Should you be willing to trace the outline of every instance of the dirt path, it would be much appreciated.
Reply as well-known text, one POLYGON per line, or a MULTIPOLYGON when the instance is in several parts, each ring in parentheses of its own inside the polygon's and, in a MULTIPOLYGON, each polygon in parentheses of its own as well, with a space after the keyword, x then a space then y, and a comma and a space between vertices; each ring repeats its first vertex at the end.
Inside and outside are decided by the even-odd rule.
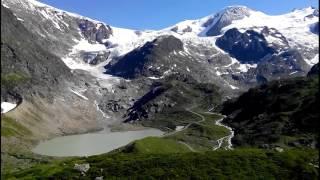
MULTIPOLYGON (((213 147, 213 150, 217 150, 217 149, 221 148, 222 144, 226 141, 228 145, 224 148, 227 150, 232 150, 232 143, 231 141, 234 136, 234 131, 229 127, 221 123, 224 118, 222 118, 220 119, 215 121, 215 125, 221 126, 227 129, 231 132, 230 134, 221 138, 217 140, 218 146, 213 147)), ((188 128, 193 124, 197 123, 197 124, 205 121, 206 119, 204 116, 198 113, 193 111, 190 109, 186 109, 186 111, 190 112, 200 117, 202 119, 199 121, 197 121, 189 123, 189 124, 182 128, 182 129, 171 132, 164 135, 162 137, 170 136, 182 131, 188 128)), ((191 146, 184 142, 180 141, 178 142, 185 145, 192 151, 195 152, 195 151, 191 146)), ((211 114, 215 114, 217 113, 207 112, 206 113, 211 114)))
MULTIPOLYGON (((230 134, 217 140, 218 144, 218 146, 214 147, 213 150, 217 150, 217 149, 221 148, 222 145, 224 141, 227 141, 228 145, 224 148, 227 150, 231 150, 233 149, 232 147, 232 143, 231 141, 234 136, 234 131, 230 127, 225 125, 220 122, 222 122, 224 118, 222 118, 218 120, 215 123, 216 125, 221 126, 227 129, 231 132, 230 134)), ((210 114, 214 114, 216 113, 207 112, 206 113, 210 114)))
POLYGON ((182 141, 180 141, 178 142, 184 145, 189 148, 192 152, 196 152, 196 150, 195 150, 188 144, 182 141))
POLYGON ((186 111, 190 112, 200 117, 202 119, 199 121, 192 122, 187 125, 181 129, 180 130, 176 130, 174 131, 163 135, 162 137, 164 137, 168 136, 173 135, 186 129, 190 127, 190 125, 194 124, 195 123, 200 123, 205 121, 205 117, 200 114, 193 111, 189 109, 186 109, 186 111))

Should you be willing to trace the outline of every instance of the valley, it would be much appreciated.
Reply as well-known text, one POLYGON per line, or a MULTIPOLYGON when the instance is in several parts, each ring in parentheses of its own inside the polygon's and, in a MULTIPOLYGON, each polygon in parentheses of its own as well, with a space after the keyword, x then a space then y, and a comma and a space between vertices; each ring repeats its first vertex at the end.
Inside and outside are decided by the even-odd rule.
POLYGON ((161 30, 138 30, 115 27, 110 24, 52 7, 36 0, 1 0, 1 179, 126 179, 212 179, 280 179, 318 179, 319 147, 317 129, 319 125, 319 34, 317 30, 319 18, 319 9, 312 7, 297 9, 282 15, 271 15, 243 6, 229 6, 213 14, 198 19, 182 21, 161 30))

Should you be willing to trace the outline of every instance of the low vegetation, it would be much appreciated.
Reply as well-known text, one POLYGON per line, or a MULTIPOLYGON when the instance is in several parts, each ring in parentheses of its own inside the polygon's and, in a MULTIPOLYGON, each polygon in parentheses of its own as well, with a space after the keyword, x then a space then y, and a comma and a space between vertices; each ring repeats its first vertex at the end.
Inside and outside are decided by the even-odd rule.
POLYGON ((216 120, 220 119, 223 117, 217 114, 216 114, 200 113, 205 117, 205 121, 192 123, 188 128, 173 135, 166 138, 168 138, 184 142, 188 144, 196 150, 199 151, 206 151, 214 149, 212 148, 218 145, 217 140, 228 135, 230 133, 229 130, 221 126, 219 126, 215 124, 216 120))
POLYGON ((14 136, 17 137, 21 137, 28 136, 32 135, 32 132, 28 129, 22 125, 20 123, 16 122, 16 120, 5 115, 1 115, 1 136, 8 137, 14 136))
POLYGON ((303 77, 285 80, 271 82, 256 88, 253 88, 236 99, 224 103, 222 113, 229 116, 223 121, 236 130, 233 140, 233 144, 240 146, 270 146, 279 145, 285 147, 311 147, 315 148, 319 147, 318 142, 319 112, 319 79, 317 75, 313 77, 303 77))
POLYGON ((317 179, 318 175, 318 170, 315 166, 318 156, 318 151, 307 149, 297 149, 280 152, 255 149, 238 149, 231 151, 217 151, 202 153, 159 154, 141 153, 117 153, 94 156, 86 158, 79 158, 47 164, 40 164, 29 169, 10 174, 5 175, 5 179, 39 179, 43 178, 60 179, 92 179, 103 176, 104 179, 182 179, 190 178, 195 179, 288 179, 292 180, 297 179, 317 179), (75 163, 90 163, 90 169, 83 175, 78 171, 74 169, 75 163))
POLYGON ((125 150, 122 152, 131 153, 135 153, 154 154, 162 154, 175 153, 179 153, 190 152, 189 148, 183 144, 179 143, 176 141, 171 139, 167 139, 156 137, 148 137, 141 140, 138 140, 133 143, 132 144, 127 146, 125 150))
POLYGON ((2 85, 0 86, 3 86, 9 89, 13 88, 19 84, 24 82, 25 81, 29 79, 27 76, 21 73, 16 73, 12 72, 12 73, 5 74, 1 74, 1 83, 2 85))

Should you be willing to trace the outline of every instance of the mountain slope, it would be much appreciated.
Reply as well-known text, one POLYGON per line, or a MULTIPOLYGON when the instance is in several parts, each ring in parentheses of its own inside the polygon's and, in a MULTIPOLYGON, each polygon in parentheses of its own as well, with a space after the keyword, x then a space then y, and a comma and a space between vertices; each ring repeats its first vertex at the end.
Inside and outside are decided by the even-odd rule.
MULTIPOLYGON (((77 118, 82 113, 63 102, 61 99, 69 100, 69 103, 77 101, 66 97, 73 95, 67 87, 77 86, 79 79, 71 73, 67 66, 57 57, 44 49, 34 40, 34 36, 17 20, 10 10, 2 6, 1 34, 5 35, 1 40, 1 75, 3 84, 1 86, 1 101, 18 101, 14 98, 19 96, 20 106, 12 113, 12 117, 23 120, 21 123, 27 125, 30 129, 39 128, 38 133, 58 132, 64 129, 68 130, 77 129, 78 123, 91 128, 95 128, 95 119, 90 121, 86 120, 87 115, 83 114, 83 118, 77 118), (60 104, 61 107, 69 106, 70 111, 58 114, 54 116, 50 115, 56 111, 64 111, 53 104, 60 104), (60 127, 56 122, 64 122, 59 119, 63 117, 75 121, 69 125, 65 124, 64 127, 60 127), (33 113, 38 114, 36 119, 41 120, 37 125, 29 126, 27 122, 31 123, 34 119, 33 113), (20 80, 16 80, 11 76, 21 76, 20 80), (30 110, 28 106, 34 106, 30 110)), ((96 112, 96 108, 84 105, 73 105, 79 108, 86 108, 93 113, 96 112)), ((97 117, 92 114, 92 117, 97 117)))
POLYGON ((235 136, 232 141, 237 145, 269 146, 268 144, 284 146, 301 146, 318 147, 318 139, 317 130, 319 126, 319 114, 318 110, 319 106, 319 70, 316 75, 305 78, 298 78, 286 80, 274 81, 256 88, 250 90, 234 100, 225 102, 223 106, 222 113, 228 116, 223 122, 227 124, 233 128, 235 132, 235 136))
MULTIPOLYGON (((220 88, 224 98, 235 96, 253 86, 277 79, 306 75, 312 65, 318 61, 318 35, 310 31, 310 26, 318 21, 318 10, 313 8, 307 8, 294 11, 284 15, 272 16, 241 6, 228 7, 217 13, 197 20, 184 21, 174 26, 158 31, 139 31, 119 28, 85 17, 54 8, 34 0, 2 0, 2 4, 10 9, 14 14, 15 20, 25 27, 29 32, 26 36, 34 37, 39 45, 46 51, 50 51, 64 62, 72 74, 62 72, 57 74, 67 74, 81 80, 80 87, 71 87, 73 94, 85 100, 86 98, 79 91, 86 93, 89 97, 91 106, 97 103, 99 108, 104 112, 104 116, 114 115, 120 118, 133 104, 132 99, 138 100, 152 88, 152 82, 162 79, 168 75, 176 74, 187 75, 199 83, 215 84, 220 88), (142 87, 136 91, 118 87, 121 78, 129 78, 133 81, 125 81, 129 87, 142 87), (116 103, 121 108, 121 112, 114 112, 108 104, 116 103), (117 92, 117 95, 113 95, 109 92, 117 92), (250 56, 243 56, 243 54, 250 54, 250 56), (243 43, 236 44, 237 40, 243 43), (107 73, 121 77, 111 76, 107 73)), ((56 72, 66 71, 65 67, 52 73, 54 78, 56 72)), ((50 79, 51 70, 48 75, 43 77, 50 79)), ((47 88, 47 83, 41 88, 47 88)))

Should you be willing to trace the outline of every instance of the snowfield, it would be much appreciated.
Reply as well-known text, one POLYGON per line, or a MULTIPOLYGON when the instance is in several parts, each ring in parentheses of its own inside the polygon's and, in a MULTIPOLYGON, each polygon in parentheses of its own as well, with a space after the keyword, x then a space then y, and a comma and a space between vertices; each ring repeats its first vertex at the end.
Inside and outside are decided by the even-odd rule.
MULTIPOLYGON (((310 7, 302 9, 298 9, 283 15, 268 15, 262 12, 256 11, 244 6, 227 7, 216 13, 194 20, 186 20, 160 30, 140 30, 128 29, 111 26, 112 32, 108 38, 101 41, 105 44, 95 43, 89 43, 78 29, 81 36, 81 40, 74 40, 76 44, 68 50, 70 52, 61 58, 64 63, 69 67, 71 71, 78 69, 87 71, 98 79, 113 82, 117 81, 115 77, 104 74, 105 70, 104 66, 114 59, 123 56, 129 52, 144 45, 147 41, 152 41, 162 35, 172 35, 181 40, 184 44, 184 51, 174 52, 177 55, 192 57, 197 61, 203 63, 207 57, 203 54, 195 52, 189 47, 196 46, 200 46, 213 48, 217 50, 219 54, 229 54, 224 51, 215 45, 216 39, 223 35, 223 33, 232 28, 237 28, 240 32, 244 32, 250 29, 259 32, 265 27, 274 28, 278 31, 274 36, 266 35, 266 39, 270 44, 285 45, 281 39, 282 35, 288 40, 289 46, 297 48, 304 47, 313 52, 318 46, 318 35, 311 32, 310 27, 319 21, 318 17, 313 15, 315 9, 310 7), (82 56, 83 52, 90 53, 96 55, 100 53, 109 53, 107 60, 95 65, 91 65, 83 60, 82 56), (229 22, 221 30, 222 34, 211 36, 207 35, 211 28, 222 22, 229 22)), ((46 21, 51 21, 53 26, 59 31, 65 31, 69 27, 68 23, 64 20, 63 16, 67 15, 77 19, 85 19, 94 23, 98 29, 101 25, 108 25, 100 21, 58 9, 35 0, 1 0, 4 6, 9 8, 12 3, 19 4, 27 10, 39 15, 46 21)), ((252 68, 256 68, 258 64, 241 64, 236 58, 231 58, 232 62, 225 66, 215 69, 217 77, 230 73, 225 70, 235 68, 234 73, 244 73, 252 68)), ((307 64, 311 66, 319 62, 319 54, 309 54, 305 60, 307 64)), ((154 79, 163 78, 165 74, 161 77, 149 77, 149 79, 154 79)), ((186 67, 186 72, 190 72, 192 68, 186 67)), ((231 85, 232 90, 238 88, 231 85)), ((24 19, 17 18, 21 21, 24 19)))
POLYGON ((1 114, 7 113, 8 112, 14 109, 14 108, 18 105, 13 103, 7 102, 1 102, 1 114))

